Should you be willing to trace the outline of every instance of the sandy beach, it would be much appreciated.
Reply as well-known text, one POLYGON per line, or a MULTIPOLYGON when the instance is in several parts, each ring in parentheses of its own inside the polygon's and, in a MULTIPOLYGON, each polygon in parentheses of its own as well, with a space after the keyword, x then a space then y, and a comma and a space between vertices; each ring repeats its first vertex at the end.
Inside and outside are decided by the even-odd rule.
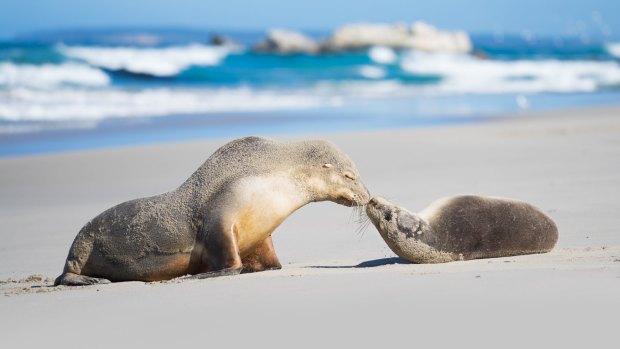
POLYGON ((274 233, 274 242, 283 270, 204 280, 177 280, 159 283, 130 282, 68 289, 47 287, 61 270, 69 247, 81 226, 104 209, 130 199, 158 194, 176 188, 215 150, 230 139, 173 143, 0 159, 0 324, 3 348, 58 347, 167 347, 185 345, 212 346, 389 348, 419 346, 593 348, 607 347, 617 341, 617 325, 620 303, 620 107, 597 108, 506 116, 491 122, 464 125, 384 131, 312 134, 279 139, 321 138, 333 141, 354 159, 371 194, 380 195, 415 212, 439 197, 461 194, 476 194, 519 198, 540 207, 557 222, 560 238, 555 250, 548 254, 426 265, 404 264, 395 257, 372 226, 359 233, 352 209, 327 202, 308 205, 291 216, 274 233), (24 280, 32 274, 43 274, 43 279, 24 280))

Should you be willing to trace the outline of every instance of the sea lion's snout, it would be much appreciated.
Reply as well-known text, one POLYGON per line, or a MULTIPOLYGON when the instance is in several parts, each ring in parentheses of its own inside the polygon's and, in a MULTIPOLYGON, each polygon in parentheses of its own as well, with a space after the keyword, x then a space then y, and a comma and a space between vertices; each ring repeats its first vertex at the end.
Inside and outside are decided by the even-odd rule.
POLYGON ((367 202, 368 206, 370 206, 374 207, 378 209, 385 206, 389 205, 389 202, 383 198, 381 197, 373 197, 367 202))
POLYGON ((380 197, 372 197, 368 202, 366 206, 366 211, 367 215, 375 225, 384 220, 390 221, 393 215, 390 207, 390 203, 386 200, 380 197))
POLYGON ((371 196, 368 190, 361 181, 358 181, 358 186, 359 184, 360 189, 358 194, 356 194, 358 200, 358 204, 362 206, 367 205, 369 201, 371 198, 371 196))
POLYGON ((364 191, 344 191, 336 200, 336 202, 342 205, 351 207, 354 206, 363 206, 367 204, 369 200, 370 195, 364 187, 364 191))

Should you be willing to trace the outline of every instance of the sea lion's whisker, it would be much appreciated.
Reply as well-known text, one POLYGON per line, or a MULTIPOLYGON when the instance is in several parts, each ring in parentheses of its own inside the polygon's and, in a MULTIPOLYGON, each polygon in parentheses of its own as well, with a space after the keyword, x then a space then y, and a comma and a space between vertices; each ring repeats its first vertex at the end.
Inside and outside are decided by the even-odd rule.
POLYGON ((359 206, 357 213, 357 215, 356 222, 362 224, 360 223, 364 223, 369 219, 364 208, 365 206, 365 205, 363 206, 359 206))
POLYGON ((356 230, 356 235, 360 235, 360 241, 371 222, 370 221, 369 217, 365 214, 365 210, 361 209, 360 208, 359 215, 357 222, 359 225, 356 230))
POLYGON ((352 222, 360 224, 360 217, 362 213, 362 207, 364 206, 355 205, 357 206, 354 206, 350 214, 349 221, 349 223, 353 223, 352 222))
POLYGON ((351 210, 348 221, 349 225, 353 220, 354 214, 356 207, 354 207, 353 210, 351 210))
POLYGON ((364 234, 370 223, 370 221, 368 220, 362 224, 358 230, 359 240, 357 241, 361 241, 362 237, 363 239, 364 234))

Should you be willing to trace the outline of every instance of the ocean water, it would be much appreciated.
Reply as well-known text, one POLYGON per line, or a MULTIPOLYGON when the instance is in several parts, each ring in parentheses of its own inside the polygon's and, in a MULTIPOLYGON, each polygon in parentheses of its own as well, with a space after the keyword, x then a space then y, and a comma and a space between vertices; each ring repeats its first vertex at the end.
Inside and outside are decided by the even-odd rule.
POLYGON ((224 33, 240 44, 233 47, 208 45, 209 33, 183 30, 133 31, 75 31, 34 34, 0 44, 0 156, 25 154, 161 141, 258 134, 410 127, 478 121, 524 110, 538 110, 620 103, 620 41, 480 35, 472 36, 475 54, 434 54, 377 47, 345 54, 305 55, 256 54, 251 51, 251 45, 259 40, 262 33, 224 33))

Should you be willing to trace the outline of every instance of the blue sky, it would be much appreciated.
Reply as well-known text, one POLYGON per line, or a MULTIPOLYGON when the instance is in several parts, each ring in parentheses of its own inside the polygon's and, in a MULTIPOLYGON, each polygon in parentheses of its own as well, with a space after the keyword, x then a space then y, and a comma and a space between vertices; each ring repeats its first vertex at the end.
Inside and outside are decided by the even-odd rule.
POLYGON ((470 32, 521 33, 528 32, 540 35, 553 35, 560 34, 606 36, 620 38, 620 0, 561 1, 557 0, 478 0, 456 1, 439 0, 425 1, 387 0, 373 1, 317 0, 307 1, 285 0, 224 0, 220 1, 178 0, 157 1, 135 0, 16 0, 4 2, 0 11, 0 38, 8 38, 18 33, 63 28, 164 27, 178 27, 214 29, 265 29, 273 27, 282 27, 298 29, 332 29, 343 23, 365 21, 375 21, 386 22, 424 20, 441 28, 464 29, 470 32))

